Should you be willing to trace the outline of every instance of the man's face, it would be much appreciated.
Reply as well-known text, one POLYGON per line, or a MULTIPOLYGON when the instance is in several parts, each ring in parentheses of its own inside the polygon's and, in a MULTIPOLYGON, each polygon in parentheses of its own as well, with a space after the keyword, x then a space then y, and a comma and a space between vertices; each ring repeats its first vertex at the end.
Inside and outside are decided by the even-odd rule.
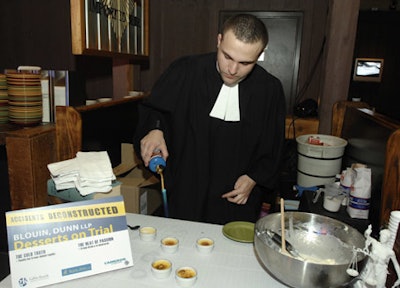
POLYGON ((233 86, 245 78, 251 71, 255 65, 259 56, 263 50, 262 42, 252 43, 246 43, 242 42, 236 38, 232 31, 228 30, 222 38, 221 34, 218 35, 217 56, 217 63, 219 68, 219 72, 224 82, 228 86, 233 86))

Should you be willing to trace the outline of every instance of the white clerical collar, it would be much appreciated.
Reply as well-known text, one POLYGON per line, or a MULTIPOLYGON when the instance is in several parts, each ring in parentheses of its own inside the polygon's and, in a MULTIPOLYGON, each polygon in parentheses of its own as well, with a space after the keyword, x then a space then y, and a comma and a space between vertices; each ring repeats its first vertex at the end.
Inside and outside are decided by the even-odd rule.
POLYGON ((239 91, 238 89, 239 85, 237 84, 231 87, 223 84, 213 108, 210 113, 209 116, 220 119, 226 121, 240 121, 239 95, 239 91))

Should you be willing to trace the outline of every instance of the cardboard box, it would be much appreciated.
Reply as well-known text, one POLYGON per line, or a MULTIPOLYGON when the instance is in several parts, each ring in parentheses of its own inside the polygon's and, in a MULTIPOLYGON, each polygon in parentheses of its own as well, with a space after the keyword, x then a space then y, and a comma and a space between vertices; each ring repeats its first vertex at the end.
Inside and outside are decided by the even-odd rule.
POLYGON ((133 145, 129 143, 121 143, 121 164, 117 167, 114 168, 114 173, 117 177, 117 180, 122 183, 120 191, 124 199, 126 212, 130 213, 145 214, 149 215, 159 208, 162 202, 162 198, 161 193, 159 179, 152 174, 148 169, 144 167, 140 159, 138 159, 134 151, 133 145))
POLYGON ((113 171, 116 176, 119 176, 130 171, 141 163, 141 161, 137 156, 134 151, 133 144, 127 143, 121 143, 121 162, 118 166, 113 168, 113 171))
POLYGON ((150 215, 162 205, 162 198, 159 179, 152 174, 152 173, 142 166, 138 165, 125 176, 118 177, 117 180, 122 183, 121 186, 121 194, 124 199, 126 212, 130 213, 145 214, 150 215))
POLYGON ((83 197, 79 192, 77 188, 73 188, 61 190, 56 190, 55 184, 53 180, 49 179, 47 182, 47 191, 49 196, 53 196, 65 201, 71 202, 78 201, 97 199, 105 198, 108 197, 112 197, 121 195, 121 182, 117 181, 113 181, 112 188, 109 192, 101 192, 89 194, 83 197))
POLYGON ((124 199, 125 207, 126 212, 130 213, 145 214, 149 215, 155 212, 162 204, 162 197, 159 179, 152 174, 148 169, 144 167, 140 160, 136 156, 134 152, 133 145, 128 143, 121 143, 121 164, 112 169, 118 180, 114 182, 113 189, 107 193, 95 193, 85 196, 80 195, 79 191, 75 188, 60 191, 56 191, 54 183, 51 179, 48 182, 48 194, 66 201, 77 201, 110 197, 118 195, 122 195, 124 199))

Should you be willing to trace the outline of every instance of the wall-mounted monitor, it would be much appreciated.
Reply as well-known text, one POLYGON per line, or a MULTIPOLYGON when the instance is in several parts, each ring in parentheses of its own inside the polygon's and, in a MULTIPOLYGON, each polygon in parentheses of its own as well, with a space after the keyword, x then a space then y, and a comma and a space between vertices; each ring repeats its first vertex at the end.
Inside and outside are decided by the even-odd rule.
POLYGON ((384 60, 379 58, 356 58, 354 67, 353 80, 355 81, 378 82, 380 82, 382 77, 384 60))

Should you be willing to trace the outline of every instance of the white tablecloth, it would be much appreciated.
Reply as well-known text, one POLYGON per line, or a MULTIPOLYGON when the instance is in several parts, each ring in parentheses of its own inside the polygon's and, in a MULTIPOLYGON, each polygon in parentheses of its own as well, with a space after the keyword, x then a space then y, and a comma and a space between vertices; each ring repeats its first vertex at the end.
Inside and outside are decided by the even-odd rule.
MULTIPOLYGON (((173 264, 173 272, 178 266, 194 266, 198 272, 198 279, 193 288, 255 288, 260 287, 277 288, 286 287, 271 276, 262 266, 256 258, 253 244, 236 242, 225 237, 222 233, 222 226, 210 224, 186 221, 136 214, 127 214, 127 221, 129 225, 152 226, 157 228, 157 238, 151 242, 145 242, 139 239, 139 230, 129 231, 134 265, 128 268, 56 284, 48 287, 67 288, 129 288, 136 287, 140 288, 177 287, 174 277, 174 273, 172 272, 169 278, 160 280, 153 277, 151 273, 150 265, 153 260, 160 258, 168 258, 173 264), (197 252, 195 245, 196 240, 202 236, 206 236, 215 239, 215 247, 212 253, 208 255, 204 255, 197 252), (160 240, 167 236, 176 236, 180 242, 179 251, 174 254, 167 254, 160 249, 160 240)), ((0 288, 12 288, 9 275, 0 284, 0 288)))

